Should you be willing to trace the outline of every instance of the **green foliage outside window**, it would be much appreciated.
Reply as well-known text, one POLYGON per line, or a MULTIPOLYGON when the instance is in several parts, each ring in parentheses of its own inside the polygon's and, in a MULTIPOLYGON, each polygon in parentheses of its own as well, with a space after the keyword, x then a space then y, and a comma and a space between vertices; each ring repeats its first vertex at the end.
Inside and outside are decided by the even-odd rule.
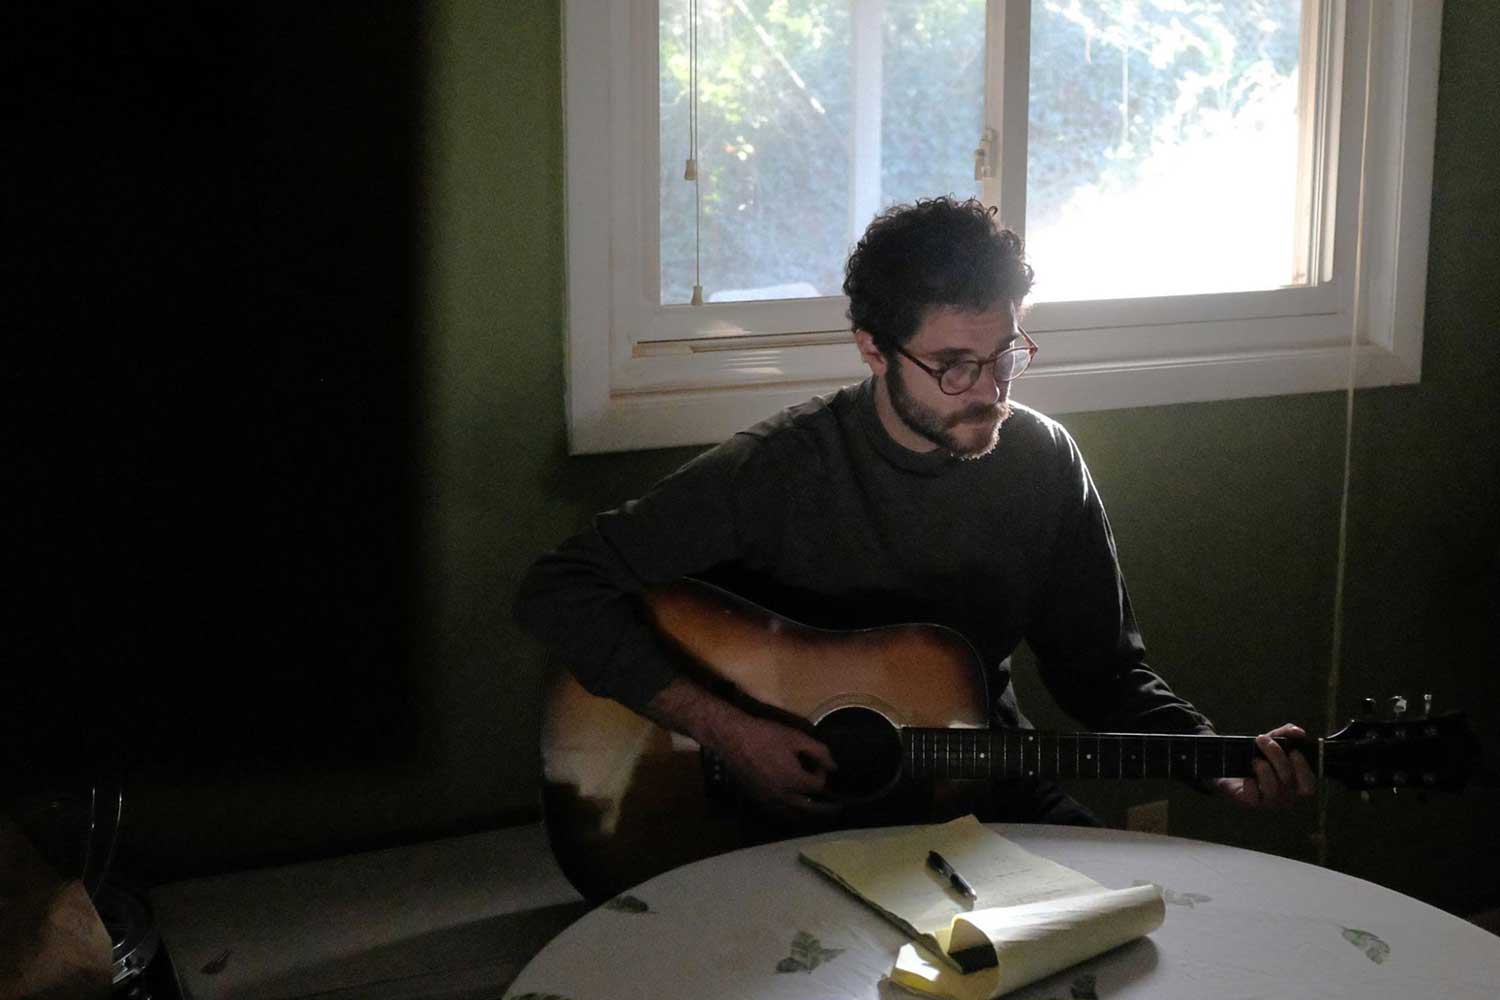
MULTIPOLYGON (((823 295, 837 294, 853 230, 848 206, 852 117, 850 0, 702 0, 699 24, 699 159, 705 292, 805 281, 823 295)), ((1266 88, 1297 74, 1300 0, 1036 0, 1033 9, 1028 199, 1035 206, 1056 206, 1081 187, 1127 186, 1154 148, 1188 140, 1225 122, 1266 88)), ((881 204, 941 193, 977 194, 972 171, 982 109, 984 0, 884 0, 881 204)), ((693 284, 694 186, 682 179, 689 114, 689 34, 687 0, 661 0, 660 52, 662 302, 686 302, 693 284)))

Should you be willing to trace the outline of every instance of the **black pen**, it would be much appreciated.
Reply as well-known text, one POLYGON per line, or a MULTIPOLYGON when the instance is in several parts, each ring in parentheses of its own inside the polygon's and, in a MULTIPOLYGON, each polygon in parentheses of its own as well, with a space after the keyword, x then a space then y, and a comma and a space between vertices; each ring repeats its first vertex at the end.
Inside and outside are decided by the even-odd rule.
POLYGON ((929 851, 927 858, 927 865, 940 875, 946 878, 956 891, 973 901, 977 903, 977 894, 968 881, 961 875, 936 851, 929 851))

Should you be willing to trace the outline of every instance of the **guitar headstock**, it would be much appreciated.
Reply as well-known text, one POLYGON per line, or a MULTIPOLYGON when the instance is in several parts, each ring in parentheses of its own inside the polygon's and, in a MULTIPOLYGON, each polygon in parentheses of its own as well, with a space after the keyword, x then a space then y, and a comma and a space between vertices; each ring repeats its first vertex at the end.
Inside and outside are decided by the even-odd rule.
POLYGON ((1405 788, 1456 791, 1464 786, 1479 755, 1479 746, 1462 711, 1431 715, 1431 695, 1425 695, 1423 712, 1418 716, 1406 716, 1407 700, 1399 696, 1391 698, 1392 716, 1389 720, 1373 718, 1373 700, 1365 699, 1366 717, 1354 719, 1325 740, 1324 773, 1354 790, 1399 789, 1405 788))

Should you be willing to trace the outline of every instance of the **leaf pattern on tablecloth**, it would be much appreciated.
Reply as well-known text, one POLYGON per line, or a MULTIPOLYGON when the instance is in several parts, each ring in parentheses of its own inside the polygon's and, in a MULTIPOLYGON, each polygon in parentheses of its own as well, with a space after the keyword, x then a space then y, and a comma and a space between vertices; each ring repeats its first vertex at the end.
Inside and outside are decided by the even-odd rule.
POLYGON ((1172 905, 1185 906, 1193 909, 1197 903, 1204 903, 1212 901, 1212 897, 1200 893, 1188 892, 1179 892, 1157 883, 1140 880, 1134 880, 1132 886, 1152 885, 1160 890, 1166 903, 1172 905))
POLYGON ((614 911, 635 914, 651 912, 648 904, 639 898, 629 894, 622 894, 611 899, 604 904, 604 908, 614 911))
MULTIPOLYGON (((1094 973, 1085 973, 1076 976, 1070 985, 1069 997, 1065 1000, 1100 1000, 1096 988, 1097 979, 1094 973)), ((1047 996, 1039 1000, 1064 1000, 1066 999, 1055 996, 1047 996)), ((1024 995, 1019 993, 1015 996, 1024 995)))
POLYGON ((1362 950, 1368 959, 1377 964, 1382 964, 1389 956, 1391 952, 1390 946, 1374 933, 1357 929, 1344 927, 1341 932, 1344 939, 1362 950))
POLYGON ((1075 978, 1070 988, 1071 1000, 1098 1000, 1098 995, 1096 991, 1096 975, 1090 974, 1082 974, 1075 978))
POLYGON ((830 960, 843 952, 844 948, 823 948, 819 940, 805 931, 798 931, 791 943, 790 955, 778 962, 776 969, 777 973, 810 972, 824 962, 830 960))

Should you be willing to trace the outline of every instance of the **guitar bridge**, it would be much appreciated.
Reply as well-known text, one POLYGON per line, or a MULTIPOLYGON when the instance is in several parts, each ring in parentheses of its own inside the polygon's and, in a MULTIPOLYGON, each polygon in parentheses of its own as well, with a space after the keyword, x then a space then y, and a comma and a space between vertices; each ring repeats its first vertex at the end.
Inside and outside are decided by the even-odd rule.
POLYGON ((730 775, 722 757, 716 752, 705 747, 700 747, 700 757, 706 797, 711 800, 722 800, 730 797, 730 775))

